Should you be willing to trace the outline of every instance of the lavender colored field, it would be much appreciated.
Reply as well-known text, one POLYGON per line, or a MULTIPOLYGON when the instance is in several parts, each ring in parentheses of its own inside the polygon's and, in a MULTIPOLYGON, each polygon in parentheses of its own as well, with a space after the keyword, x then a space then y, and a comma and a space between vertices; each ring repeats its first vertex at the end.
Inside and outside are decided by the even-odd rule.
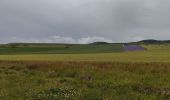
POLYGON ((138 45, 124 45, 124 51, 142 51, 147 49, 143 47, 138 45))

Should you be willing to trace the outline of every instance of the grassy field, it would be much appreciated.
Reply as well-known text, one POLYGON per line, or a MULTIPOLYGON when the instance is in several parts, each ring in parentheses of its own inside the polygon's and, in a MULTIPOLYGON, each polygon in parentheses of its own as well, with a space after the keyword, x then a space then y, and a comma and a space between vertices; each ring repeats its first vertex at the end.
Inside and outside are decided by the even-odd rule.
POLYGON ((147 51, 127 52, 98 53, 72 54, 15 54, 11 55, 7 54, 0 55, 0 99, 5 100, 169 100, 170 98, 170 45, 142 45, 147 48, 147 51))
POLYGON ((123 48, 121 44, 100 44, 96 45, 90 44, 80 44, 82 45, 78 44, 75 44, 71 45, 56 45, 48 46, 48 45, 36 47, 36 45, 34 46, 10 46, 0 47, 0 53, 1 55, 14 54, 78 54, 85 53, 83 54, 92 53, 107 53, 118 52, 122 52, 123 50, 123 48))
POLYGON ((106 53, 102 53, 78 54, 24 54, 6 55, 0 55, 0 60, 9 60, 16 61, 14 60, 23 61, 90 61, 107 62, 170 62, 170 46, 162 45, 147 45, 143 46, 145 47, 149 50, 145 51, 127 52, 122 52, 106 53))
POLYGON ((0 62, 0 96, 1 100, 52 100, 113 100, 169 100, 170 98, 170 78, 169 80, 170 74, 170 63, 111 63, 105 62, 107 63, 101 62, 68 62, 42 62, 30 61, 32 62, 15 61, 11 62, 7 61, 8 62, 0 62))

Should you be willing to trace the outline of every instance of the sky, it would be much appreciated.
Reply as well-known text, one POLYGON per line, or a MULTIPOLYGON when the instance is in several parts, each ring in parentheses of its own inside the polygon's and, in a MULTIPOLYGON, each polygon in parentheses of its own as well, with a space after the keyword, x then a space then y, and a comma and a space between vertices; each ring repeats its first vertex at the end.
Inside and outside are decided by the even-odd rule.
POLYGON ((84 44, 98 41, 113 42, 126 42, 137 41, 145 39, 149 39, 170 40, 170 0, 0 0, 0 43, 23 42, 37 42, 52 43, 80 43, 84 44))

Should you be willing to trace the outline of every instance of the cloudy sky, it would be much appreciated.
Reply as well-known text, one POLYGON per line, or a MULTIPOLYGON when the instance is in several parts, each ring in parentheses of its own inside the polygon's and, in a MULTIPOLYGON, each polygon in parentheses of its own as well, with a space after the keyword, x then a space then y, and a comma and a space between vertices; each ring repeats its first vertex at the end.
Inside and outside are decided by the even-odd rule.
POLYGON ((0 0, 0 43, 19 42, 44 42, 67 43, 87 43, 95 41, 118 42, 136 41, 144 39, 170 39, 170 0, 0 0))

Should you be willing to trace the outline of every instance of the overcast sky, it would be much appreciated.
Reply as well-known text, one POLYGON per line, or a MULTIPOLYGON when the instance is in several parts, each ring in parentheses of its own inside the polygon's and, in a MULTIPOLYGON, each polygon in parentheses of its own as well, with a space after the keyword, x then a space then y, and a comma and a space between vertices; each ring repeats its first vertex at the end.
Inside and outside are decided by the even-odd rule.
POLYGON ((87 43, 95 41, 118 42, 138 41, 144 39, 170 39, 170 0, 0 0, 0 43, 19 42, 44 42, 67 43, 87 43))

